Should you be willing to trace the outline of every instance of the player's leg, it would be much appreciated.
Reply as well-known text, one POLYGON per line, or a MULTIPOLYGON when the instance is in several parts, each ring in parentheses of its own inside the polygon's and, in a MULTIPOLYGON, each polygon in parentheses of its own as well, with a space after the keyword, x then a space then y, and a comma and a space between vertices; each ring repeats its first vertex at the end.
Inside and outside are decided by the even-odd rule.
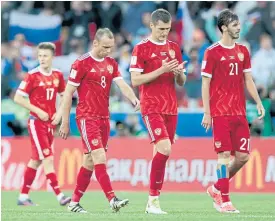
MULTIPOLYGON (((95 165, 95 174, 99 183, 100 183, 101 187, 105 194, 110 204, 111 209, 115 212, 118 212, 121 208, 125 206, 129 203, 129 199, 120 199, 116 197, 112 188, 109 176, 107 173, 106 166, 106 159, 107 145, 109 137, 110 131, 110 124, 109 119, 100 119, 100 135, 99 140, 101 140, 101 144, 103 148, 101 148, 97 149, 94 145, 92 153, 95 165)), ((97 146, 100 147, 100 145, 97 146)))
POLYGON ((214 117, 213 120, 213 130, 215 150, 218 154, 217 173, 218 180, 214 186, 208 188, 209 195, 213 198, 214 202, 214 208, 221 212, 238 213, 240 212, 234 208, 231 202, 229 195, 229 167, 230 157, 232 149, 231 135, 231 122, 229 117, 214 117), (221 203, 220 201, 218 192, 217 194, 217 189, 221 190, 220 191, 221 197, 221 203))
POLYGON ((167 130, 165 124, 165 119, 159 114, 149 114, 151 115, 144 116, 143 119, 147 128, 152 141, 154 144, 154 154, 151 167, 150 178, 150 184, 149 197, 145 212, 147 213, 162 214, 166 214, 166 212, 162 211, 160 207, 159 200, 160 191, 162 187, 165 170, 166 163, 169 157, 171 150, 171 144, 167 130))
POLYGON ((19 196, 17 204, 20 205, 36 205, 36 204, 32 202, 28 195, 32 184, 36 176, 37 170, 40 165, 42 161, 40 160, 39 155, 40 152, 37 145, 36 144, 36 136, 36 128, 35 119, 29 119, 28 124, 28 130, 31 142, 31 153, 32 155, 30 161, 29 161, 26 169, 24 175, 24 180, 20 195, 19 196))
POLYGON ((37 205, 30 200, 29 196, 29 192, 32 184, 36 176, 37 170, 41 163, 41 161, 39 160, 30 159, 30 161, 29 161, 26 169, 24 175, 24 179, 23 184, 18 200, 17 204, 20 205, 29 206, 27 205, 32 206, 37 205))
POLYGON ((35 120, 35 130, 33 130, 34 138, 35 142, 39 155, 39 159, 42 160, 42 163, 45 175, 51 186, 56 196, 58 201, 62 206, 65 205, 71 201, 70 197, 66 197, 61 191, 59 187, 57 177, 55 172, 54 165, 52 146, 54 137, 53 134, 53 128, 47 127, 49 126, 45 123, 39 120, 35 120))
POLYGON ((87 213, 87 211, 83 209, 83 207, 79 204, 80 200, 86 191, 90 183, 94 168, 94 165, 91 154, 84 143, 83 142, 84 149, 83 164, 79 171, 78 175, 77 176, 77 181, 75 189, 73 194, 72 199, 68 207, 68 210, 74 212, 83 213, 87 213))
POLYGON ((86 124, 85 126, 86 121, 83 119, 79 119, 81 120, 77 120, 77 125, 79 130, 81 134, 83 150, 84 154, 83 159, 83 163, 78 173, 77 178, 76 186, 74 192, 72 196, 72 199, 68 207, 68 210, 72 212, 83 213, 87 213, 87 211, 79 204, 80 200, 86 191, 90 183, 94 168, 94 165, 93 160, 91 154, 91 149, 88 141, 88 145, 86 145, 87 141, 86 128, 86 124))
POLYGON ((250 133, 248 123, 245 116, 238 116, 238 119, 236 119, 236 127, 232 136, 232 139, 233 147, 235 151, 235 155, 234 159, 230 162, 229 169, 229 177, 230 179, 247 163, 249 159, 250 147, 250 133))

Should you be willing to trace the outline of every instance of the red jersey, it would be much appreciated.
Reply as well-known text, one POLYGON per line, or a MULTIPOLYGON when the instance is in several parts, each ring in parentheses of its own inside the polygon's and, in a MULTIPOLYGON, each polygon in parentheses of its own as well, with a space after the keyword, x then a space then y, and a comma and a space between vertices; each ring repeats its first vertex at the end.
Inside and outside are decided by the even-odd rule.
POLYGON ((217 43, 209 47, 206 51, 204 55, 204 59, 202 63, 202 75, 211 78, 210 89, 210 111, 212 117, 218 116, 231 115, 246 115, 246 109, 244 85, 245 84, 244 77, 244 73, 251 71, 250 55, 246 47, 240 44, 236 43, 231 47, 226 47, 217 42, 217 43))
MULTIPOLYGON (((175 78, 173 72, 161 74, 157 79, 149 83, 145 84, 139 86, 139 91, 141 106, 141 111, 143 115, 154 113, 158 113, 172 115, 177 115, 177 100, 175 86, 175 78)), ((153 71, 154 71, 162 66, 162 60, 165 60, 168 56, 168 61, 175 59, 177 59, 180 65, 182 62, 182 57, 181 52, 179 46, 175 43, 168 40, 163 43, 158 43, 148 39, 145 39, 140 43, 136 45, 133 51, 132 56, 130 68, 130 72, 140 72, 143 74, 148 74, 153 71)))
MULTIPOLYGON (((49 120, 50 122, 52 117, 56 112, 56 101, 57 93, 63 93, 65 89, 65 81, 63 75, 60 71, 56 69, 52 69, 50 73, 45 73, 38 67, 30 71, 29 71, 25 78, 21 83, 17 91, 20 94, 29 98, 31 104, 41 109, 49 114, 49 120)), ((37 114, 30 112, 31 115, 38 118, 37 114)))
POLYGON ((110 57, 106 57, 100 60, 93 58, 90 53, 86 53, 79 58, 74 62, 72 66, 71 71, 68 82, 70 84, 78 87, 77 91, 78 91, 79 100, 76 111, 76 119, 82 118, 97 117, 105 118, 109 118, 109 97, 112 81, 118 80, 122 78, 118 69, 118 64, 114 59, 110 57))

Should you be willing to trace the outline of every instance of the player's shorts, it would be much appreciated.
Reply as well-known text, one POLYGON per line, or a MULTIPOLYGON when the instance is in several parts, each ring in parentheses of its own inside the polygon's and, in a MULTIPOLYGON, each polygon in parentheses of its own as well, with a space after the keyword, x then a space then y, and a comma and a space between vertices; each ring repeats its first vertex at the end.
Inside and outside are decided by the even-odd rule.
POLYGON ((83 147, 84 149, 84 153, 89 153, 94 150, 101 148, 104 148, 106 152, 107 150, 107 145, 109 137, 110 131, 110 123, 108 118, 103 118, 93 117, 95 118, 83 119, 77 119, 77 122, 78 128, 81 134, 83 147))
POLYGON ((41 120, 31 116, 28 121, 28 129, 31 141, 32 151, 32 159, 35 160, 41 160, 45 159, 45 158, 53 155, 53 149, 54 131, 55 127, 48 122, 45 122, 41 120))
POLYGON ((160 140, 169 139, 172 145, 175 143, 175 135, 177 124, 177 115, 171 115, 161 114, 155 113, 157 114, 150 114, 143 116, 143 120, 147 128, 149 135, 151 139, 151 143, 157 144, 160 140))
POLYGON ((230 151, 234 155, 235 151, 246 153, 250 153, 250 132, 248 122, 245 116, 219 116, 217 117, 213 117, 213 126, 214 146, 215 150, 218 154, 218 152, 230 151))

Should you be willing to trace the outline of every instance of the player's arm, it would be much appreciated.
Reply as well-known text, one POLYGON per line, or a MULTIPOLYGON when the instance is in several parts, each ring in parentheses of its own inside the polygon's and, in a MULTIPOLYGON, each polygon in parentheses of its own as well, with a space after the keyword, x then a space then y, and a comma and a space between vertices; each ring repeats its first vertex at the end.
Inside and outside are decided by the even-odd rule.
MULTIPOLYGON (((139 86, 143 84, 149 83, 153 81, 158 77, 164 73, 170 72, 176 68, 178 67, 178 61, 175 59, 174 59, 169 62, 167 62, 168 58, 167 58, 162 62, 162 66, 154 71, 151 72, 146 74, 142 74, 142 72, 133 71, 132 72, 130 68, 131 74, 131 78, 132 84, 134 87, 139 86)), ((133 68, 132 70, 134 70, 133 68)))
POLYGON ((36 113, 39 118, 43 121, 47 121, 49 118, 49 117, 48 113, 47 113, 38 107, 30 103, 29 99, 25 99, 32 93, 34 83, 33 83, 35 80, 33 76, 29 74, 27 74, 25 78, 20 84, 18 88, 14 97, 14 102, 25 108, 34 113, 36 113))
POLYGON ((131 101, 131 102, 135 107, 135 111, 139 110, 140 104, 139 100, 136 96, 134 92, 130 86, 122 79, 117 79, 119 80, 115 80, 116 85, 118 86, 124 96, 131 101))
POLYGON ((14 97, 14 102, 27 109, 32 112, 36 113, 39 118, 43 121, 47 121, 49 118, 49 117, 48 113, 47 113, 41 109, 30 103, 29 99, 25 98, 27 97, 22 95, 21 96, 20 91, 17 91, 14 97))
POLYGON ((206 133, 211 127, 212 119, 211 120, 210 105, 210 87, 214 66, 215 61, 213 56, 210 51, 206 50, 202 64, 201 70, 202 80, 202 97, 204 113, 203 119, 201 125, 206 129, 206 133))
POLYGON ((245 82, 246 87, 249 93, 257 104, 258 114, 260 115, 258 119, 262 119, 265 115, 265 110, 263 106, 260 98, 256 87, 252 77, 251 68, 251 60, 249 52, 247 48, 245 46, 243 49, 243 53, 244 57, 243 66, 244 70, 243 70, 245 82))
POLYGON ((184 66, 187 62, 188 61, 184 61, 183 63, 178 66, 178 68, 177 68, 173 71, 176 77, 176 81, 179 86, 183 86, 185 84, 187 77, 185 74, 186 72, 186 68, 185 70, 184 66))
POLYGON ((59 134, 63 139, 66 139, 68 137, 69 131, 69 126, 70 112, 72 105, 72 99, 73 95, 77 89, 77 87, 72 85, 68 83, 66 86, 63 96, 62 102, 56 114, 55 118, 52 123, 53 125, 57 125, 60 121, 62 118, 62 122, 60 127, 59 134))
POLYGON ((202 78, 202 97, 204 113, 210 115, 210 86, 211 78, 204 76, 202 78))
POLYGON ((175 69, 174 68, 173 72, 175 76, 176 82, 179 86, 183 86, 185 83, 187 78, 186 75, 185 63, 186 65, 187 61, 185 61, 183 63, 182 55, 181 51, 178 45, 175 48, 176 59, 178 60, 180 65, 175 69))
POLYGON ((245 84, 247 89, 249 93, 252 97, 256 103, 257 104, 258 114, 260 115, 259 118, 260 119, 262 119, 265 115, 265 110, 263 106, 259 95, 255 84, 252 77, 252 73, 250 72, 245 72, 245 84))

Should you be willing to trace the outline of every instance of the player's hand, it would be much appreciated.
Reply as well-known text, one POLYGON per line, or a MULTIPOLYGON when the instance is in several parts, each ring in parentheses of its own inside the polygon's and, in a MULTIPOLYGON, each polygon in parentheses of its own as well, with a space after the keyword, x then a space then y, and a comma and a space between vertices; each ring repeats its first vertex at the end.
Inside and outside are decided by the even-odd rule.
POLYGON ((55 113, 52 118, 51 121, 52 119, 52 123, 50 124, 54 125, 58 125, 60 122, 62 118, 62 115, 58 113, 55 113))
POLYGON ((49 119, 49 114, 42 110, 38 110, 40 111, 37 111, 36 115, 37 114, 39 118, 40 119, 43 121, 48 121, 49 119))
POLYGON ((162 60, 162 68, 161 66, 163 73, 165 73, 170 72, 176 68, 178 67, 178 60, 176 59, 174 59, 168 62, 168 57, 164 60, 162 60))
POLYGON ((62 138, 66 140, 69 134, 70 129, 69 126, 69 122, 63 122, 63 120, 59 130, 59 134, 62 138))
POLYGON ((258 104, 257 105, 258 115, 259 115, 258 119, 263 119, 265 115, 265 110, 262 104, 262 103, 258 104))
POLYGON ((211 115, 207 113, 204 113, 203 119, 201 125, 206 129, 206 133, 211 127, 212 119, 211 120, 211 115))
POLYGON ((140 102, 138 98, 135 98, 132 102, 132 103, 135 107, 135 111, 138 111, 140 108, 140 102))
POLYGON ((186 61, 182 62, 182 63, 178 65, 178 67, 173 70, 174 75, 177 76, 180 74, 182 74, 185 68, 185 63, 186 65, 187 61, 186 61))

